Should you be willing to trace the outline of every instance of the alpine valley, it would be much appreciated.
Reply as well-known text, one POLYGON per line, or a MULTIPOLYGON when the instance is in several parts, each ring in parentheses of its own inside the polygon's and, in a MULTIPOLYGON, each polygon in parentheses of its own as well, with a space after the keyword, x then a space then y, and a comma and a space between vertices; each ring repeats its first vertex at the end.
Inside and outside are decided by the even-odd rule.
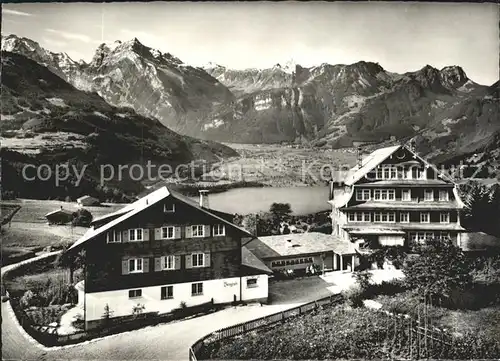
MULTIPOLYGON (((399 74, 388 72, 376 63, 362 61, 347 65, 326 63, 308 68, 296 64, 276 65, 267 69, 234 70, 212 63, 202 68, 190 66, 172 54, 164 53, 141 44, 137 39, 100 45, 89 63, 75 61, 65 54, 52 53, 30 39, 9 35, 2 38, 2 50, 22 54, 23 58, 9 55, 10 62, 28 58, 38 63, 59 77, 76 94, 78 89, 107 108, 109 113, 93 108, 102 114, 125 112, 114 107, 125 107, 127 114, 134 114, 123 121, 131 126, 129 134, 136 134, 136 126, 153 135, 160 126, 156 119, 171 130, 161 130, 173 136, 174 132, 206 141, 261 144, 266 143, 292 143, 325 149, 351 147, 355 141, 385 143, 415 138, 419 152, 438 162, 464 161, 485 166, 485 176, 496 175, 500 160, 499 82, 489 86, 478 84, 471 80, 459 66, 449 66, 439 69, 427 65, 416 71, 399 74)), ((38 117, 27 116, 26 107, 12 107, 2 110, 2 125, 8 118, 11 128, 39 122, 44 110, 57 108, 63 118, 75 106, 65 110, 52 102, 49 109, 47 103, 37 105, 38 117)), ((197 142, 207 147, 215 147, 218 152, 232 152, 218 144, 197 142)), ((62 131, 69 122, 53 123, 53 128, 62 131)), ((193 144, 194 140, 176 135, 176 139, 193 144)), ((49 91, 39 84, 37 91, 49 91)), ((8 97, 20 96, 9 90, 8 97)), ((27 74, 19 74, 19 83, 27 74)))

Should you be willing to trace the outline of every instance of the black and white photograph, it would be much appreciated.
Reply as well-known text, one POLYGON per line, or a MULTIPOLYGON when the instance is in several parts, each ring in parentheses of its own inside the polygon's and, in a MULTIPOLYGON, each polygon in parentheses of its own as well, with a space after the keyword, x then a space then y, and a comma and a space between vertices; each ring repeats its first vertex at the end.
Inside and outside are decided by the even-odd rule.
POLYGON ((1 187, 1 360, 190 360, 500 360, 500 8, 497 2, 353 1, 6 2, 1 5, 0 129, 1 187))

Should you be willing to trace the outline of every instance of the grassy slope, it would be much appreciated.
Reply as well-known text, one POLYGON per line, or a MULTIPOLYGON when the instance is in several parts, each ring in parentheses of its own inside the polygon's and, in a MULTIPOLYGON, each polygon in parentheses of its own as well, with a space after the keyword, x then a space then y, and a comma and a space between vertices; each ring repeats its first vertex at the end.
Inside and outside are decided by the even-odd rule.
MULTIPOLYGON (((53 164, 70 162, 81 167, 86 164, 91 166, 88 172, 88 182, 98 179, 98 164, 145 164, 148 160, 155 164, 168 164, 173 166, 196 160, 212 162, 237 155, 235 151, 223 145, 208 141, 203 141, 179 135, 160 124, 157 120, 140 116, 130 109, 112 107, 96 94, 79 91, 44 67, 21 55, 4 52, 2 59, 2 132, 10 132, 12 137, 12 130, 22 129, 26 131, 51 133, 60 132, 73 133, 79 136, 84 136, 85 148, 69 148, 67 142, 59 145, 55 144, 50 149, 42 148, 40 153, 30 157, 13 153, 2 148, 2 160, 12 176, 5 179, 4 190, 13 189, 20 191, 24 189, 15 186, 20 182, 20 171, 24 164, 53 164)), ((65 193, 60 190, 52 189, 49 193, 65 193)), ((125 187, 122 183, 134 183, 126 179, 119 185, 125 187)), ((136 192, 142 188, 129 186, 136 192)), ((66 186, 75 187, 69 182, 66 186)), ((95 188, 94 184, 87 187, 95 188)))

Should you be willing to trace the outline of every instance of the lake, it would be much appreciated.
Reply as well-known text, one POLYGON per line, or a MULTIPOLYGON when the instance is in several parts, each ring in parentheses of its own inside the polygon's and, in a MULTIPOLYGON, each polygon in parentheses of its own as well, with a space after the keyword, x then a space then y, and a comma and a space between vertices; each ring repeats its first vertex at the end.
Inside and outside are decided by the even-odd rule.
MULTIPOLYGON (((256 187, 231 189, 225 192, 209 194, 209 207, 213 209, 229 213, 236 213, 241 214, 256 213, 262 211, 268 211, 272 203, 290 203, 294 215, 300 215, 330 210, 331 206, 327 203, 329 194, 329 186, 315 186, 313 187, 266 187, 258 188, 256 187)), ((196 196, 192 198, 198 199, 196 196)))

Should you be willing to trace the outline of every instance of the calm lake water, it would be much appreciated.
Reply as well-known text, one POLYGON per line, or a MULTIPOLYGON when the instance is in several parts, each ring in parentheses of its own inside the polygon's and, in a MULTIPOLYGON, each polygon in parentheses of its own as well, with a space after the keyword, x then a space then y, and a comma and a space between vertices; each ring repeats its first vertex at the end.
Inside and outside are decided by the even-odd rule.
POLYGON ((299 215, 323 211, 332 209, 328 203, 329 190, 328 186, 318 186, 314 187, 285 187, 241 188, 233 189, 220 193, 214 193, 209 195, 209 205, 212 209, 230 213, 246 214, 251 213, 256 213, 262 211, 268 211, 272 203, 289 203, 294 214, 299 215))

